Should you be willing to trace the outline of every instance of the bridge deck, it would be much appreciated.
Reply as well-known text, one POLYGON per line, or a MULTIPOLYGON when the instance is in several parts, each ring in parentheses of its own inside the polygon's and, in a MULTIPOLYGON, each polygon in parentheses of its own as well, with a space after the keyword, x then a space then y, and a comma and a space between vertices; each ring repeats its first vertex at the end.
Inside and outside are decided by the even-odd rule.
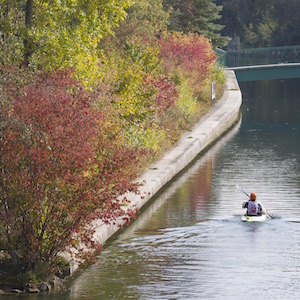
POLYGON ((247 81, 277 79, 296 78, 300 78, 300 63, 281 63, 279 64, 259 65, 251 66, 231 67, 226 69, 234 70, 238 81, 240 82, 247 81))

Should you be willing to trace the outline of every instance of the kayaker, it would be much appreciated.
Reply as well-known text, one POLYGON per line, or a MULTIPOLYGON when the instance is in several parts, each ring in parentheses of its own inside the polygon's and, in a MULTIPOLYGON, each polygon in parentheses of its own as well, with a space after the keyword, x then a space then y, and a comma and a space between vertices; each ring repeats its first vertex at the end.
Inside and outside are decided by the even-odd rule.
POLYGON ((257 196, 256 195, 253 191, 250 195, 250 200, 246 202, 243 203, 242 208, 247 208, 247 215, 252 216, 258 216, 262 215, 262 214, 264 210, 262 206, 259 202, 256 201, 257 196))

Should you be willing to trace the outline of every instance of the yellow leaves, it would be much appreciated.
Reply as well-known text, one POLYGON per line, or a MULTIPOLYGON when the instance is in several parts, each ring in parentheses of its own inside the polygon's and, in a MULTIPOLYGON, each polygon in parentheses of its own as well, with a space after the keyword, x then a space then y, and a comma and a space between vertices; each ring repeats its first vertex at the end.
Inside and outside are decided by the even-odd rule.
POLYGON ((22 42, 24 38, 30 36, 32 44, 31 55, 29 58, 31 67, 36 68, 41 68, 51 72, 55 70, 75 66, 73 56, 90 53, 92 55, 99 54, 98 44, 103 37, 113 33, 113 29, 117 26, 120 21, 125 19, 126 13, 125 9, 132 5, 134 1, 128 0, 108 1, 98 0, 92 1, 72 0, 64 1, 56 0, 52 1, 36 0, 34 3, 31 17, 33 21, 30 27, 26 31, 24 27, 25 11, 23 5, 11 5, 8 0, 3 3, 3 9, 7 10, 2 23, 3 35, 11 38, 3 40, 6 44, 0 47, 5 56, 1 60, 9 64, 17 61, 23 59, 25 49, 22 42), (9 33, 20 33, 16 36, 9 33))
POLYGON ((143 127, 141 126, 136 128, 132 127, 127 131, 127 136, 129 144, 133 145, 133 146, 137 145, 139 146, 155 152, 159 151, 164 143, 165 139, 166 139, 166 135, 163 129, 158 127, 156 124, 152 124, 151 127, 143 127))
POLYGON ((89 175, 89 171, 83 171, 83 175, 81 175, 85 178, 87 178, 89 175))
POLYGON ((144 143, 146 148, 149 149, 156 151, 154 152, 158 151, 162 144, 165 138, 165 132, 157 127, 155 126, 151 128, 148 128, 145 132, 145 136, 144 143))
POLYGON ((189 115, 193 115, 198 112, 197 111, 198 103, 197 98, 194 94, 194 92, 190 86, 188 82, 188 80, 185 80, 181 82, 180 88, 179 99, 176 103, 176 106, 181 110, 183 114, 187 116, 189 115))
POLYGON ((76 71, 76 79, 78 79, 83 83, 86 88, 91 89, 94 84, 99 80, 100 80, 102 75, 99 71, 98 67, 99 59, 96 54, 83 53, 79 53, 72 59, 74 60, 72 64, 76 71))

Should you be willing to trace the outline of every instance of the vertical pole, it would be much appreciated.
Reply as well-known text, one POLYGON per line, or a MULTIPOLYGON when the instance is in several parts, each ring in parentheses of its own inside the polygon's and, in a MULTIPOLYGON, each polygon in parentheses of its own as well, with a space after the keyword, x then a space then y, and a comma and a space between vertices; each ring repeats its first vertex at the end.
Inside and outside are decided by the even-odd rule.
POLYGON ((212 82, 211 87, 211 103, 214 104, 215 102, 215 95, 216 97, 215 88, 215 82, 212 82))

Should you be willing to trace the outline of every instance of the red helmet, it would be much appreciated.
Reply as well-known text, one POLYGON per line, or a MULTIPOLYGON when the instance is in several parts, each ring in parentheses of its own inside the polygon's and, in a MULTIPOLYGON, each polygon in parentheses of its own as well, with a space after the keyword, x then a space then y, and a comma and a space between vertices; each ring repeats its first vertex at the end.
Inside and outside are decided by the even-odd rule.
POLYGON ((253 191, 250 195, 250 199, 252 200, 256 200, 256 195, 253 191))

